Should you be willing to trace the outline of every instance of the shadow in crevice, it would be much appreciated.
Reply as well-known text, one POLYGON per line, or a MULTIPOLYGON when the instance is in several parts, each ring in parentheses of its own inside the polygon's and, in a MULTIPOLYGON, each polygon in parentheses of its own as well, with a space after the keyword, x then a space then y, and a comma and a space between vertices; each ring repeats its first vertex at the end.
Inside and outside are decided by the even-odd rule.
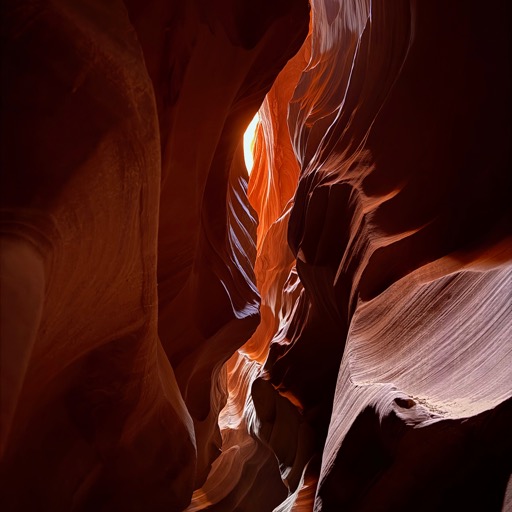
POLYGON ((375 411, 368 407, 356 418, 339 451, 333 468, 325 480, 319 492, 324 512, 340 510, 351 511, 425 511, 434 510, 442 512, 470 510, 501 511, 508 479, 512 470, 512 398, 493 409, 466 420, 445 420, 423 428, 407 427, 394 413, 380 421, 375 411))

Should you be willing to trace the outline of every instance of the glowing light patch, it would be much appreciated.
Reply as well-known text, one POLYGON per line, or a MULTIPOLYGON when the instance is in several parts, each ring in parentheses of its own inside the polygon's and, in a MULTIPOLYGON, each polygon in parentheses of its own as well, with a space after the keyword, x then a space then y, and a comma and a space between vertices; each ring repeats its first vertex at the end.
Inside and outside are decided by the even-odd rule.
POLYGON ((258 111, 245 131, 243 139, 244 147, 244 156, 245 162, 249 176, 251 174, 254 163, 254 157, 253 152, 255 141, 256 129, 258 124, 260 120, 258 111))

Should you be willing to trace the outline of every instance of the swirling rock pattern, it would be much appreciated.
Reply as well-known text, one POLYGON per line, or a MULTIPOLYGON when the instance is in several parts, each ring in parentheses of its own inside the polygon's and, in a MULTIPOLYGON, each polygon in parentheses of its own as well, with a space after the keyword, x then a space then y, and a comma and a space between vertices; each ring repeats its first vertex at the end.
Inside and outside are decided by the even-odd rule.
POLYGON ((512 505, 512 224, 510 140, 510 7, 508 2, 385 0, 146 1, 54 0, 27 2, 8 0, 2 5, 1 367, 0 498, 9 511, 309 511, 508 510, 512 505), (248 179, 242 155, 242 131, 260 108, 253 173, 248 179))

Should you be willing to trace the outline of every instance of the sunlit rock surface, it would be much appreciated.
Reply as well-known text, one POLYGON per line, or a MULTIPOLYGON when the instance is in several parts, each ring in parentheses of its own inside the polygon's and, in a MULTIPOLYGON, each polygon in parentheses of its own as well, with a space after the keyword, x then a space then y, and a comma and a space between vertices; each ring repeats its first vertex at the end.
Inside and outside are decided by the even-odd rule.
POLYGON ((2 5, 1 364, 0 502, 11 511, 312 511, 509 510, 512 506, 512 198, 510 148, 510 7, 506 1, 384 1, 298 0, 238 2, 232 0, 24 2, 9 0, 2 5), (242 133, 259 108, 254 165, 250 179, 244 166, 242 133))

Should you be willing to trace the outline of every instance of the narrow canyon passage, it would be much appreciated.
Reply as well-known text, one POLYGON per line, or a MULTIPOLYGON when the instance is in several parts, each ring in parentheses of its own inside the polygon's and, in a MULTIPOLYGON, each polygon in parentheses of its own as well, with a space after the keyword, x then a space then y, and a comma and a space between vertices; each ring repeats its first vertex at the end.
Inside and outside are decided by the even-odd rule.
POLYGON ((504 0, 393 0, 115 0, 5 1, 2 6, 2 96, 0 282, 0 507, 11 512, 169 512, 512 511, 512 319, 511 4, 504 0))

